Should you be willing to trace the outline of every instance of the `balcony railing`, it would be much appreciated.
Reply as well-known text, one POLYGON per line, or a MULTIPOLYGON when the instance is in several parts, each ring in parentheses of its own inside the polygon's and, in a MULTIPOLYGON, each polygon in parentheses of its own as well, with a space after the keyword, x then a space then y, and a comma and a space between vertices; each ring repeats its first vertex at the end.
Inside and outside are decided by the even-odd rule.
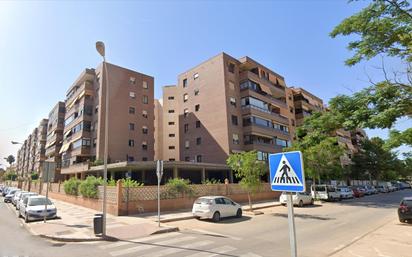
POLYGON ((289 135, 289 132, 288 131, 284 131, 276 128, 265 126, 257 123, 253 123, 253 122, 249 124, 244 124, 243 127, 252 126, 256 126, 270 130, 279 132, 285 135, 289 135))
POLYGON ((251 104, 240 107, 243 109, 253 109, 266 113, 276 116, 281 119, 282 119, 287 125, 289 121, 288 118, 282 115, 260 107, 253 105, 249 105, 251 104))

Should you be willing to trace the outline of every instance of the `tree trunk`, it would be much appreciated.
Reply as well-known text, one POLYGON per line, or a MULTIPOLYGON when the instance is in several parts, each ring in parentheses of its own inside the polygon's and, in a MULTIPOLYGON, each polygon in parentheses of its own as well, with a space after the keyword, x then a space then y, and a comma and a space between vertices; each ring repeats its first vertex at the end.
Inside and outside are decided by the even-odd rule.
POLYGON ((253 211, 252 207, 252 203, 250 193, 249 191, 247 195, 248 195, 248 198, 250 211, 253 211))

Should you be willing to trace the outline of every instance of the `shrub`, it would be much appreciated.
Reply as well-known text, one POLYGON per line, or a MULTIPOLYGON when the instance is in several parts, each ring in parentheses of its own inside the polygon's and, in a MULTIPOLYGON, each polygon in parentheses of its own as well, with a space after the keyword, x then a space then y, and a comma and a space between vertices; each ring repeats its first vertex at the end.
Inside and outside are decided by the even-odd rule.
POLYGON ((128 178, 126 179, 122 179, 122 183, 123 187, 140 187, 144 185, 143 183, 140 183, 136 181, 131 179, 132 178, 128 178))
POLYGON ((103 180, 99 178, 97 178, 93 176, 88 176, 85 180, 81 181, 79 188, 80 190, 81 195, 88 198, 97 198, 98 196, 98 186, 103 184, 103 180))
POLYGON ((78 191, 80 183, 80 181, 76 178, 73 177, 63 183, 65 193, 69 195, 78 195, 78 191))
POLYGON ((90 166, 99 166, 104 164, 104 161, 99 159, 96 160, 90 163, 90 166))
POLYGON ((32 172, 34 173, 31 173, 30 177, 31 175, 31 180, 37 180, 39 177, 38 173, 32 172))
POLYGON ((194 192, 192 188, 190 186, 190 180, 187 179, 187 180, 179 178, 175 178, 169 180, 166 185, 167 189, 167 193, 171 196, 176 197, 179 195, 184 196, 182 195, 186 194, 190 196, 194 196, 194 192))
POLYGON ((210 179, 203 180, 202 183, 202 184, 209 185, 217 184, 221 184, 221 181, 217 179, 213 178, 212 179, 208 180, 210 179))
POLYGON ((115 180, 112 178, 110 178, 107 183, 108 186, 116 186, 116 180, 115 180))
POLYGON ((17 174, 13 171, 9 171, 5 173, 4 176, 6 180, 8 180, 15 181, 17 178, 17 174))

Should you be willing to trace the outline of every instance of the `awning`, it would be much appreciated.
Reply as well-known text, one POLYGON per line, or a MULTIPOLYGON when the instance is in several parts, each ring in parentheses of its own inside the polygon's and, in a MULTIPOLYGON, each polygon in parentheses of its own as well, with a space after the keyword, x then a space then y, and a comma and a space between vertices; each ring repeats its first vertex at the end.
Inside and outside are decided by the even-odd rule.
POLYGON ((55 144, 56 143, 56 139, 54 139, 54 140, 47 143, 45 147, 47 148, 55 144))
POLYGON ((71 130, 69 130, 64 133, 64 137, 67 137, 71 132, 71 130))
POLYGON ((71 144, 72 143, 66 143, 65 145, 64 143, 59 152, 61 155, 64 151, 65 152, 70 148, 71 144))

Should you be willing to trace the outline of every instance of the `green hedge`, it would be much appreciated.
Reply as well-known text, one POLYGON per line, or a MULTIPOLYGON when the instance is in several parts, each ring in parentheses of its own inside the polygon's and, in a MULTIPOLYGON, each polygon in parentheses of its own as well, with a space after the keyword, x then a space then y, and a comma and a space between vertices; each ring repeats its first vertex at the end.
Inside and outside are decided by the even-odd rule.
POLYGON ((63 183, 65 193, 69 195, 73 195, 77 196, 79 192, 79 186, 81 182, 76 178, 73 177, 63 183))
POLYGON ((81 181, 79 189, 80 189, 80 193, 85 197, 90 198, 98 198, 98 186, 103 184, 103 180, 101 178, 97 178, 93 176, 88 176, 85 180, 81 181))

